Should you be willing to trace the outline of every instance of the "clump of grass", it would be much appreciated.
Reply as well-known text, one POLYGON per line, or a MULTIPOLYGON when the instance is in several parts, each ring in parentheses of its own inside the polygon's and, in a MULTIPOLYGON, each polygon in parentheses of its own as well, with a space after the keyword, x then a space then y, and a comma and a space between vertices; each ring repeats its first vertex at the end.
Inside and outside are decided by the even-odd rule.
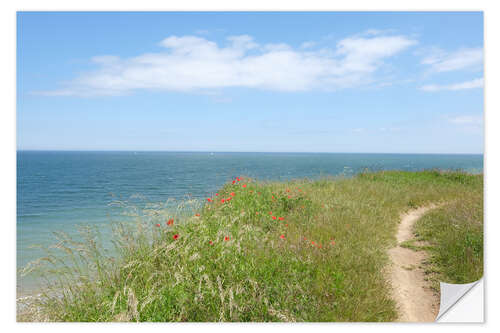
POLYGON ((394 236, 401 212, 430 202, 459 200, 482 188, 479 177, 461 173, 409 172, 389 172, 367 173, 348 179, 299 180, 287 182, 259 182, 246 178, 239 178, 225 185, 189 217, 169 223, 170 217, 161 212, 148 214, 148 219, 139 219, 136 225, 122 223, 115 226, 115 255, 109 255, 98 246, 96 231, 87 230, 87 240, 77 243, 63 236, 55 250, 67 254, 65 262, 60 255, 52 254, 41 261, 47 263, 57 278, 51 280, 38 305, 45 315, 53 321, 311 321, 393 321, 396 317, 395 302, 391 299, 384 269, 388 261, 387 250, 395 244, 394 236))

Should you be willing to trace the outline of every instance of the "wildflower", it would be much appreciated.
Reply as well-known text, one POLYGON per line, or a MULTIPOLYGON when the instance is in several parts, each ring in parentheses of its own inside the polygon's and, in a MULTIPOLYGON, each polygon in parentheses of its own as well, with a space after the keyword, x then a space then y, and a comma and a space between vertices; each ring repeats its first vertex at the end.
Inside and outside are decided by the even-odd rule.
POLYGON ((276 216, 272 216, 272 219, 275 220, 277 219, 276 216))
POLYGON ((167 225, 173 225, 174 221, 175 220, 171 218, 171 220, 170 218, 167 222, 167 225))
POLYGON ((196 213, 195 216, 199 217, 201 215, 198 213, 196 213))
POLYGON ((220 194, 216 193, 215 196, 218 196, 220 194))
POLYGON ((272 215, 272 211, 271 212, 270 210, 269 215, 272 215))
POLYGON ((256 215, 259 215, 259 212, 256 212, 256 215))
POLYGON ((236 182, 236 180, 233 180, 232 182, 233 186, 236 182))
POLYGON ((174 236, 173 234, 173 239, 176 240, 180 237, 178 236, 180 235, 176 234, 174 236))
POLYGON ((233 192, 230 193, 231 196, 235 196, 235 193, 233 192))
POLYGON ((227 236, 225 236, 224 239, 224 241, 229 241, 229 237, 227 236))
POLYGON ((242 187, 245 188, 248 186, 245 184, 243 184, 242 187))
POLYGON ((288 189, 286 189, 286 192, 290 192, 290 190, 288 189))
POLYGON ((225 199, 221 199, 221 203, 224 203, 225 201, 225 199))
POLYGON ((292 196, 288 196, 288 199, 292 198, 290 197, 292 196))
POLYGON ((312 243, 310 244, 315 245, 315 242, 313 241, 310 242, 312 243))
POLYGON ((336 244, 334 240, 332 238, 331 243, 331 245, 334 246, 336 244))
POLYGON ((233 198, 231 197, 230 197, 225 200, 228 202, 233 198))
POLYGON ((212 199, 211 198, 207 198, 208 203, 209 202, 212 202, 212 199))
POLYGON ((308 239, 305 237, 302 238, 306 241, 308 239))
POLYGON ((275 199, 274 195, 273 194, 272 199, 275 199))
POLYGON ((156 224, 157 227, 160 227, 160 224, 156 224))
POLYGON ((286 227, 288 227, 288 224, 285 224, 286 227))
POLYGON ((280 221, 284 220, 284 217, 280 217, 278 218, 280 221))
POLYGON ((283 234, 281 235, 280 236, 281 239, 285 239, 285 237, 283 234))
POLYGON ((213 245, 213 242, 211 241, 208 242, 210 243, 208 244, 213 245))
POLYGON ((235 179, 238 181, 240 181, 240 178, 238 177, 235 179))

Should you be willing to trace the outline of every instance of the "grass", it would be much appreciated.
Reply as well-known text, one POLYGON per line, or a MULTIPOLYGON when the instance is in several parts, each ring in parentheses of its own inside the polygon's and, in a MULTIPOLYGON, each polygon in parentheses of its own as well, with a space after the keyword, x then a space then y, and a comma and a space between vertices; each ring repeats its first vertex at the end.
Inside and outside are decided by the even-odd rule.
POLYGON ((424 267, 428 273, 434 289, 439 291, 439 281, 457 284, 471 283, 481 278, 483 274, 483 192, 478 190, 470 193, 437 209, 431 211, 415 223, 414 229, 417 239, 427 243, 426 249, 431 255, 424 267))
MULTIPOLYGON (((374 173, 367 172, 348 179, 338 178, 281 182, 260 182, 245 178, 227 184, 192 216, 181 221, 161 210, 134 225, 116 224, 115 232, 116 256, 107 255, 100 247, 95 230, 86 230, 86 240, 77 242, 62 236, 54 251, 37 263, 47 263, 44 269, 58 278, 49 280, 37 307, 47 321, 252 321, 256 322, 279 321, 393 321, 396 317, 395 302, 391 299, 385 269, 388 262, 387 250, 395 244, 395 234, 401 213, 415 207, 438 202, 475 202, 473 217, 482 220, 482 175, 471 175, 461 172, 424 171, 418 172, 387 171, 374 173), (165 224, 172 217, 173 224, 165 224)), ((459 223, 467 224, 462 215, 455 215, 459 223)), ((482 271, 482 261, 471 261, 472 266, 479 266, 482 271)), ((483 247, 472 238, 470 242, 483 247)))

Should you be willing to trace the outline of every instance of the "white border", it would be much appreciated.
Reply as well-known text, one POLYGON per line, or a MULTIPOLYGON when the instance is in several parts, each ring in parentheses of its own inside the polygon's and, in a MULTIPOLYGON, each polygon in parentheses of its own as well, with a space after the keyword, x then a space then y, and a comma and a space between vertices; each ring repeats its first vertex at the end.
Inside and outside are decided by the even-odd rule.
POLYGON ((14 2, 2 1, 0 19, 3 49, 0 53, 2 80, 2 102, 0 130, 3 157, 0 164, 1 204, 3 271, 1 276, 2 296, 2 325, 14 330, 35 329, 39 332, 54 332, 65 331, 69 329, 77 331, 98 330, 108 330, 130 331, 139 329, 135 324, 20 324, 15 322, 15 227, 16 215, 15 211, 16 169, 15 159, 16 121, 15 115, 16 101, 16 62, 16 11, 20 10, 125 11, 153 11, 250 10, 311 11, 315 10, 356 11, 469 11, 483 10, 485 21, 485 94, 486 98, 485 109, 485 206, 486 210, 485 227, 485 300, 485 325, 468 325, 452 324, 442 325, 416 324, 412 325, 394 324, 363 324, 359 323, 329 324, 148 324, 141 324, 140 329, 156 329, 220 331, 232 331, 236 329, 245 331, 286 329, 293 331, 307 329, 318 331, 331 331, 341 329, 369 329, 378 332, 406 330, 411 331, 451 329, 461 331, 499 326, 498 302, 495 298, 499 295, 499 276, 493 253, 499 253, 498 242, 495 238, 499 235, 498 203, 500 166, 498 162, 498 131, 499 91, 499 46, 500 16, 496 5, 498 1, 477 0, 473 1, 455 0, 440 1, 436 0, 405 1, 389 0, 369 1, 345 1, 339 2, 314 0, 302 1, 294 0, 282 1, 256 0, 245 2, 237 2, 233 0, 189 1, 188 0, 166 3, 148 0, 101 1, 97 0, 76 1, 54 0, 39 1, 33 0, 22 0, 14 2))

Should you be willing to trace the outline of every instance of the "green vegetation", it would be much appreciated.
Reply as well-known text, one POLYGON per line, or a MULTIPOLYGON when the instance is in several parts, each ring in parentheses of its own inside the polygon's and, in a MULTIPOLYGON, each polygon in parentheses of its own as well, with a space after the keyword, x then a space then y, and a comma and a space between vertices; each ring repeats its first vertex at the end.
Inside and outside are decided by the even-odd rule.
POLYGON ((439 291, 439 281, 460 284, 473 282, 481 278, 483 274, 483 196, 482 189, 477 189, 458 199, 428 213, 415 224, 414 230, 418 240, 429 244, 425 248, 431 255, 425 266, 426 271, 430 273, 430 277, 434 289, 439 291))
MULTIPOLYGON (((120 224, 115 227, 117 254, 111 257, 100 249, 94 233, 89 231, 86 242, 76 242, 63 237, 56 247, 60 253, 51 254, 41 261, 49 264, 58 278, 52 281, 37 305, 47 320, 58 321, 361 321, 393 321, 396 317, 395 305, 390 295, 385 269, 388 262, 387 250, 395 244, 395 234, 401 213, 415 207, 432 203, 453 202, 449 209, 440 211, 442 225, 453 220, 453 225, 443 231, 460 226, 460 235, 449 239, 449 247, 457 246, 457 264, 466 255, 471 266, 455 276, 482 272, 482 236, 482 175, 471 175, 460 172, 425 171, 421 172, 388 171, 373 173, 364 173, 349 179, 340 178, 263 183, 246 178, 227 184, 191 217, 181 221, 164 211, 157 211, 150 219, 138 221, 137 225, 120 224), (73 264, 61 264, 61 253, 66 253, 65 262, 73 264), (469 244, 463 249, 453 242, 463 242, 469 244)), ((418 230, 421 237, 438 242, 432 233, 426 233, 430 226, 418 230)), ((456 262, 447 257, 439 260, 452 267, 456 262)))

